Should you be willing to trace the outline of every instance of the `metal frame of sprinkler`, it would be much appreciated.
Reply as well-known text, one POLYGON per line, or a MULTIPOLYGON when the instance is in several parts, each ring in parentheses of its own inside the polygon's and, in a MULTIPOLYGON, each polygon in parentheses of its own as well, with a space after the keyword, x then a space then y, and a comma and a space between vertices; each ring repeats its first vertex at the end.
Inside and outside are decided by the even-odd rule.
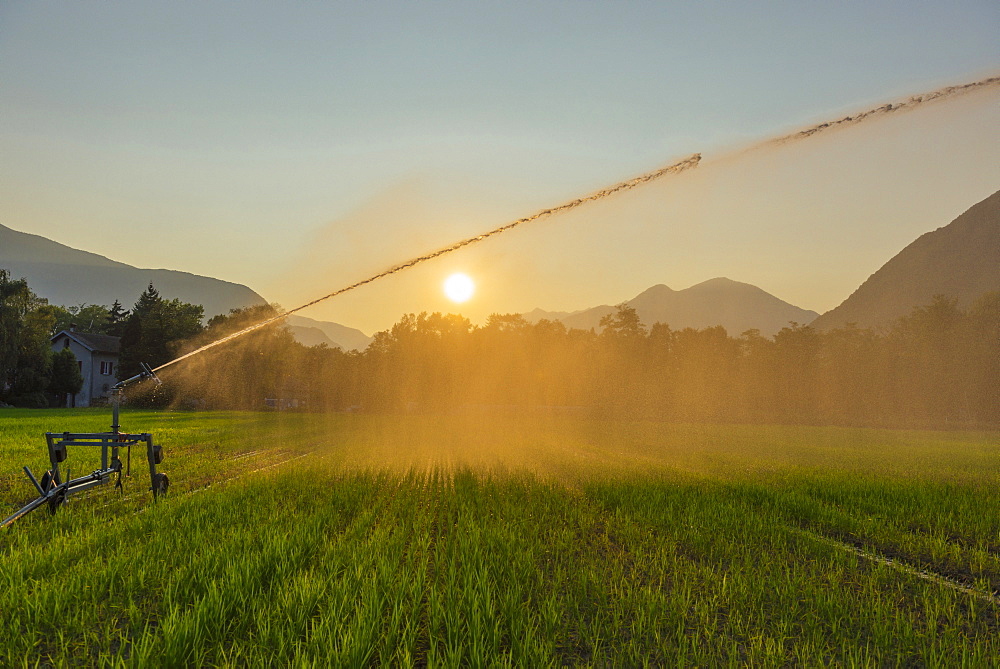
POLYGON ((166 474, 157 471, 157 465, 162 462, 162 448, 154 443, 150 433, 132 434, 120 432, 119 407, 124 389, 131 384, 151 379, 159 385, 160 381, 148 365, 141 363, 141 373, 119 382, 112 389, 113 424, 110 432, 94 433, 45 433, 51 468, 38 480, 26 465, 23 470, 40 496, 1 522, 0 527, 5 527, 34 510, 47 504, 51 513, 55 514, 59 507, 66 502, 69 495, 78 493, 95 486, 109 484, 113 475, 117 474, 115 488, 121 493, 123 470, 126 477, 131 477, 131 449, 134 444, 145 443, 152 492, 155 499, 167 492, 169 480, 166 474), (67 459, 67 446, 101 446, 101 467, 87 475, 72 480, 67 465, 64 479, 59 465, 67 459), (126 463, 124 467, 120 456, 121 449, 127 450, 126 463))

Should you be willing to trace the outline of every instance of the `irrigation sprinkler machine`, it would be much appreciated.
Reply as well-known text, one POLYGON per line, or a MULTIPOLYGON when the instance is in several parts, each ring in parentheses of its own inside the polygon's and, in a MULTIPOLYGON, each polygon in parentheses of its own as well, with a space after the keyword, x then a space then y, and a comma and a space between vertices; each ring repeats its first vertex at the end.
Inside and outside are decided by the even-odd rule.
POLYGON ((40 496, 1 522, 0 527, 5 527, 34 510, 47 504, 53 515, 69 496, 99 485, 106 485, 116 476, 115 485, 117 491, 122 492, 122 477, 131 477, 131 451, 133 445, 145 444, 152 493, 155 499, 167 492, 169 481, 167 475, 157 471, 157 467, 162 461, 162 448, 153 442, 152 434, 146 433, 134 434, 121 432, 119 422, 119 409, 124 390, 127 386, 147 380, 153 380, 158 386, 161 382, 149 366, 143 363, 139 374, 118 383, 112 388, 113 423, 110 432, 89 433, 49 432, 45 434, 51 468, 43 474, 39 481, 26 465, 23 470, 40 496), (71 478, 69 467, 65 465, 65 476, 59 467, 67 458, 70 446, 99 446, 101 454, 101 467, 89 474, 75 479, 71 478), (126 453, 126 462, 123 467, 121 456, 123 448, 126 453))

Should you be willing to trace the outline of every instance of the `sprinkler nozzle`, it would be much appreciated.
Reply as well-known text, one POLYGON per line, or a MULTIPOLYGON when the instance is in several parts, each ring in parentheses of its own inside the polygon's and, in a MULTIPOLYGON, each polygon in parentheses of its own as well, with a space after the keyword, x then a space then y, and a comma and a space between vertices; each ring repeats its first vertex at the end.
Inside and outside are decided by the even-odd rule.
POLYGON ((113 390, 120 390, 129 385, 148 379, 153 379, 157 385, 161 385, 162 383, 147 363, 140 363, 141 371, 140 373, 132 377, 119 382, 113 386, 113 390))

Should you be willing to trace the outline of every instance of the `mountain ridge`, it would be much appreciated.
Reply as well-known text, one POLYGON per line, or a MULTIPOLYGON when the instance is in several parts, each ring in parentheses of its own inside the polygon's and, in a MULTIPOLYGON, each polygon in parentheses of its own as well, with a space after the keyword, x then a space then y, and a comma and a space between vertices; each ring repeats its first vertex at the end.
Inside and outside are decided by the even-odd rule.
MULTIPOLYGON (((177 270, 140 268, 88 251, 77 249, 39 235, 19 231, 0 225, 0 267, 9 270, 14 278, 24 277, 33 291, 54 304, 73 306, 85 303, 109 306, 117 299, 128 309, 151 282, 164 297, 204 306, 205 319, 237 309, 266 303, 265 299, 247 286, 210 277, 177 270)), ((348 350, 366 348, 371 339, 361 331, 335 323, 293 315, 287 318, 289 328, 298 341, 306 345, 326 344, 348 350)))
POLYGON ((958 301, 960 307, 965 307, 985 293, 1000 290, 1000 189, 991 195, 970 207, 948 224, 923 234, 905 247, 877 270, 842 303, 814 320, 811 325, 818 329, 830 329, 852 323, 860 327, 882 327, 911 312, 913 308, 929 304, 935 295, 940 294, 958 301))
POLYGON ((33 291, 55 304, 70 305, 85 303, 109 305, 118 300, 127 308, 151 282, 164 296, 204 306, 206 318, 234 309, 267 303, 263 297, 245 285, 177 270, 140 268, 88 251, 80 250, 35 234, 22 232, 0 225, 0 266, 8 269, 15 278, 25 277, 33 291))
POLYGON ((345 351, 355 350, 364 351, 373 339, 360 330, 329 321, 321 321, 295 314, 286 317, 286 323, 298 342, 308 346, 324 343, 332 347, 339 347, 345 351))
MULTIPOLYGON (((711 327, 721 325, 731 334, 737 336, 746 331, 756 329, 764 336, 771 336, 791 322, 808 323, 820 314, 790 304, 755 286, 723 277, 717 277, 680 290, 675 290, 663 284, 656 284, 623 303, 636 309, 641 321, 648 326, 658 322, 667 324, 674 329, 711 327)), ((522 314, 530 323, 545 318, 562 322, 567 328, 598 329, 601 317, 615 312, 616 306, 601 305, 574 312, 548 312, 538 309, 522 314)))

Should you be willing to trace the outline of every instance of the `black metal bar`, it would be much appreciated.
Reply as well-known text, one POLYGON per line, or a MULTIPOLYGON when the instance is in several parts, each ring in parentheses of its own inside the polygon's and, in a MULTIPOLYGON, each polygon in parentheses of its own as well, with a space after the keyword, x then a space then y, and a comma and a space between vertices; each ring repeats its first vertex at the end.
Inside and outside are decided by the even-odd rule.
POLYGON ((93 445, 101 445, 102 440, 113 444, 116 441, 123 443, 130 441, 136 442, 143 439, 143 433, 137 434, 104 432, 94 433, 83 433, 61 432, 59 433, 46 433, 46 437, 51 437, 55 443, 64 443, 70 445, 77 441, 83 441, 80 443, 89 443, 93 445))
POLYGON ((29 503, 12 515, 0 522, 0 527, 4 527, 8 526, 12 523, 30 512, 46 503, 48 500, 48 495, 43 495, 29 503))
POLYGON ((58 486, 62 482, 58 466, 58 463, 55 457, 54 450, 55 440, 58 435, 51 433, 46 433, 47 447, 51 466, 52 478, 58 486))
POLYGON ((151 484, 151 489, 156 500, 158 493, 157 486, 156 465, 155 460, 154 445, 151 436, 147 434, 144 440, 147 445, 147 456, 149 468, 151 484))
POLYGON ((38 490, 39 494, 45 496, 46 492, 39 483, 34 476, 27 465, 22 468, 36 489, 38 490))
POLYGON ((67 496, 71 493, 78 493, 97 486, 101 485, 105 485, 109 482, 105 479, 100 480, 96 480, 85 484, 80 484, 72 488, 67 490, 67 496))
POLYGON ((71 492, 82 485, 89 483, 98 482, 103 483, 107 481, 115 470, 111 468, 97 470, 87 475, 68 481, 65 485, 67 488, 67 493, 71 492))

